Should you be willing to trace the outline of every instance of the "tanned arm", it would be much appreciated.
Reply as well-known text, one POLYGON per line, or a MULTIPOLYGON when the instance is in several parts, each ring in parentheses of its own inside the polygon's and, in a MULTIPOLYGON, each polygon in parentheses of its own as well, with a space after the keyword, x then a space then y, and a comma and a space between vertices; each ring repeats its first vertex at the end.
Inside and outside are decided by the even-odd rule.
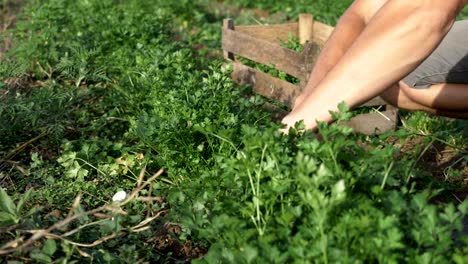
POLYGON ((303 99, 307 97, 326 75, 336 64, 346 52, 363 30, 372 17, 387 0, 356 0, 341 17, 336 26, 335 29, 325 44, 319 56, 306 86, 301 94, 297 97, 294 105, 296 106, 300 104, 303 99))
POLYGON ((370 20, 366 27, 336 64, 310 93, 282 121, 288 127, 293 126, 295 122, 303 120, 307 129, 316 129, 316 121, 331 121, 330 111, 337 111, 337 105, 343 101, 349 106, 354 107, 376 96, 398 81, 415 68, 433 51, 442 40, 453 24, 456 16, 468 1, 454 0, 388 0, 370 20))

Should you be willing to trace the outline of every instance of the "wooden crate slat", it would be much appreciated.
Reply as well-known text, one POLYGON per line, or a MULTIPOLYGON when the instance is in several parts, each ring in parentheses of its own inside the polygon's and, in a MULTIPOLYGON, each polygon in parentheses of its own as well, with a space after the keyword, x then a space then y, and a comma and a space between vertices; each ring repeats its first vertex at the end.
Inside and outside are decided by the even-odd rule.
POLYGON ((303 75, 299 78, 300 82, 299 86, 301 90, 304 88, 307 83, 309 79, 310 74, 318 58, 321 49, 319 45, 313 42, 309 42, 304 44, 304 48, 302 54, 301 52, 302 60, 302 65, 301 70, 303 71, 303 75))
POLYGON ((300 79, 304 74, 305 69, 302 69, 303 61, 301 54, 299 54, 289 49, 274 44, 270 42, 255 38, 247 34, 227 29, 223 29, 223 38, 222 42, 224 50, 249 59, 262 64, 269 65, 273 65, 277 69, 300 79))
POLYGON ((298 29, 299 38, 299 42, 302 46, 308 42, 312 42, 313 36, 313 21, 314 23, 313 16, 310 14, 300 14, 299 16, 298 29))
POLYGON ((244 33, 256 38, 264 40, 278 45, 282 41, 288 42, 289 35, 295 38, 298 37, 298 23, 286 23, 288 24, 264 25, 254 25, 240 26, 236 26, 236 31, 244 33))
POLYGON ((387 105, 387 102, 383 100, 379 95, 378 97, 376 97, 361 105, 359 106, 376 106, 387 105))
MULTIPOLYGON (((247 34, 253 37, 265 40, 276 44, 282 41, 287 41, 290 35, 295 38, 298 37, 298 23, 286 23, 288 24, 265 25, 248 25, 236 26, 236 31, 242 32, 247 34)), ((324 24, 320 22, 314 21, 313 26, 313 41, 321 45, 322 45, 327 41, 334 29, 334 27, 324 24)))
MULTIPOLYGON (((234 30, 234 21, 231 19, 224 19, 223 22, 223 29, 230 30, 234 30)), ((223 50, 223 55, 225 59, 230 60, 234 60, 235 58, 234 54, 231 52, 230 52, 223 50)))
POLYGON ((253 92, 274 100, 285 104, 291 107, 295 99, 300 92, 297 86, 286 81, 273 77, 268 74, 244 65, 238 62, 233 62, 234 69, 232 75, 233 80, 238 84, 242 85, 251 84, 253 92))
POLYGON ((315 21, 314 20, 313 29, 313 42, 315 42, 320 45, 323 46, 328 39, 332 33, 334 29, 334 27, 315 21))

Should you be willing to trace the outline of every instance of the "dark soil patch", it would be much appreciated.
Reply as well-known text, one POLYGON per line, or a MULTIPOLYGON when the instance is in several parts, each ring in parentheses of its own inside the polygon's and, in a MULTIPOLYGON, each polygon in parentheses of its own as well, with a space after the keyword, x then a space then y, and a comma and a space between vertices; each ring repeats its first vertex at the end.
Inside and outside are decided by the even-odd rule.
POLYGON ((417 165, 420 168, 429 173, 436 179, 440 181, 444 181, 450 183, 468 185, 468 168, 466 158, 468 154, 468 150, 463 148, 456 149, 453 147, 449 146, 437 141, 431 142, 427 142, 427 138, 421 137, 408 138, 401 146, 401 152, 412 155, 419 147, 423 152, 421 156, 414 158, 419 158, 417 165))
POLYGON ((415 168, 431 177, 430 181, 434 181, 438 184, 451 186, 446 191, 433 198, 432 202, 437 204, 450 202, 461 203, 468 198, 468 164, 467 160, 468 150, 465 145, 458 148, 454 148, 438 141, 431 141, 427 138, 422 136, 409 137, 401 144, 395 143, 400 149, 400 156, 405 156, 413 158, 417 160, 415 168))
POLYGON ((181 235, 182 231, 181 227, 175 224, 166 223, 166 224, 156 231, 155 236, 152 242, 158 252, 168 256, 174 261, 172 262, 181 261, 190 262, 191 259, 200 258, 206 254, 207 249, 194 244, 192 241, 182 241, 177 238, 181 235))

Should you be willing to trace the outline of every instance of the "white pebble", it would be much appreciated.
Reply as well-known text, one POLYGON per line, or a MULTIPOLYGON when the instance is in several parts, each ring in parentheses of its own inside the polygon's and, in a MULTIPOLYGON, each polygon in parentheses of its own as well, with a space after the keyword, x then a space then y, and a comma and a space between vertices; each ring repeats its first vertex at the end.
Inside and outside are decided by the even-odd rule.
POLYGON ((127 195, 125 191, 118 191, 117 194, 116 192, 112 198, 112 201, 117 202, 123 201, 126 197, 126 195, 127 195))

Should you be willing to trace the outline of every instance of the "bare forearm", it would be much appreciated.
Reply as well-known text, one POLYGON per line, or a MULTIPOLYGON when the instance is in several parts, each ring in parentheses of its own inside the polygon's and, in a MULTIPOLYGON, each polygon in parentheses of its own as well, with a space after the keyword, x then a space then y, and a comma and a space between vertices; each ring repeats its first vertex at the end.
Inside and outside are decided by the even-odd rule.
POLYGON ((346 92, 342 99, 348 99, 351 106, 360 103, 398 81, 413 69, 433 51, 447 33, 454 21, 456 14, 449 18, 429 8, 425 10, 417 4, 410 4, 405 0, 395 0, 390 2, 379 11, 353 45, 342 58, 321 84, 321 86, 329 88, 332 94, 334 88, 339 89, 346 87, 346 92), (369 95, 360 99, 354 95, 362 95, 363 93, 369 95))
POLYGON ((344 14, 341 18, 332 34, 322 50, 320 55, 317 60, 308 82, 306 89, 304 92, 307 93, 307 89, 311 89, 317 85, 335 65, 341 58, 359 35, 365 29, 365 23, 363 19, 357 15, 350 12, 344 14))
POLYGON ((338 104, 342 101, 353 107, 379 94, 389 86, 398 81, 419 64, 423 59, 429 55, 442 39, 451 26, 459 7, 453 7, 453 15, 452 10, 440 5, 447 4, 440 1, 421 1, 393 0, 384 5, 373 18, 349 49, 309 96, 302 101, 285 119, 285 123, 290 124, 303 119, 309 128, 315 128, 315 119, 328 121, 330 117, 329 110, 335 111, 338 104))
POLYGON ((355 0, 339 20, 332 34, 324 46, 318 58, 309 78, 308 82, 300 96, 296 99, 295 106, 296 106, 302 102, 314 89, 337 63, 347 51, 362 32, 369 20, 386 1, 384 0, 355 0))
POLYGON ((347 13, 342 16, 335 29, 323 48, 311 74, 309 83, 318 84, 341 58, 359 35, 364 30, 365 24, 363 18, 351 13, 347 13))

